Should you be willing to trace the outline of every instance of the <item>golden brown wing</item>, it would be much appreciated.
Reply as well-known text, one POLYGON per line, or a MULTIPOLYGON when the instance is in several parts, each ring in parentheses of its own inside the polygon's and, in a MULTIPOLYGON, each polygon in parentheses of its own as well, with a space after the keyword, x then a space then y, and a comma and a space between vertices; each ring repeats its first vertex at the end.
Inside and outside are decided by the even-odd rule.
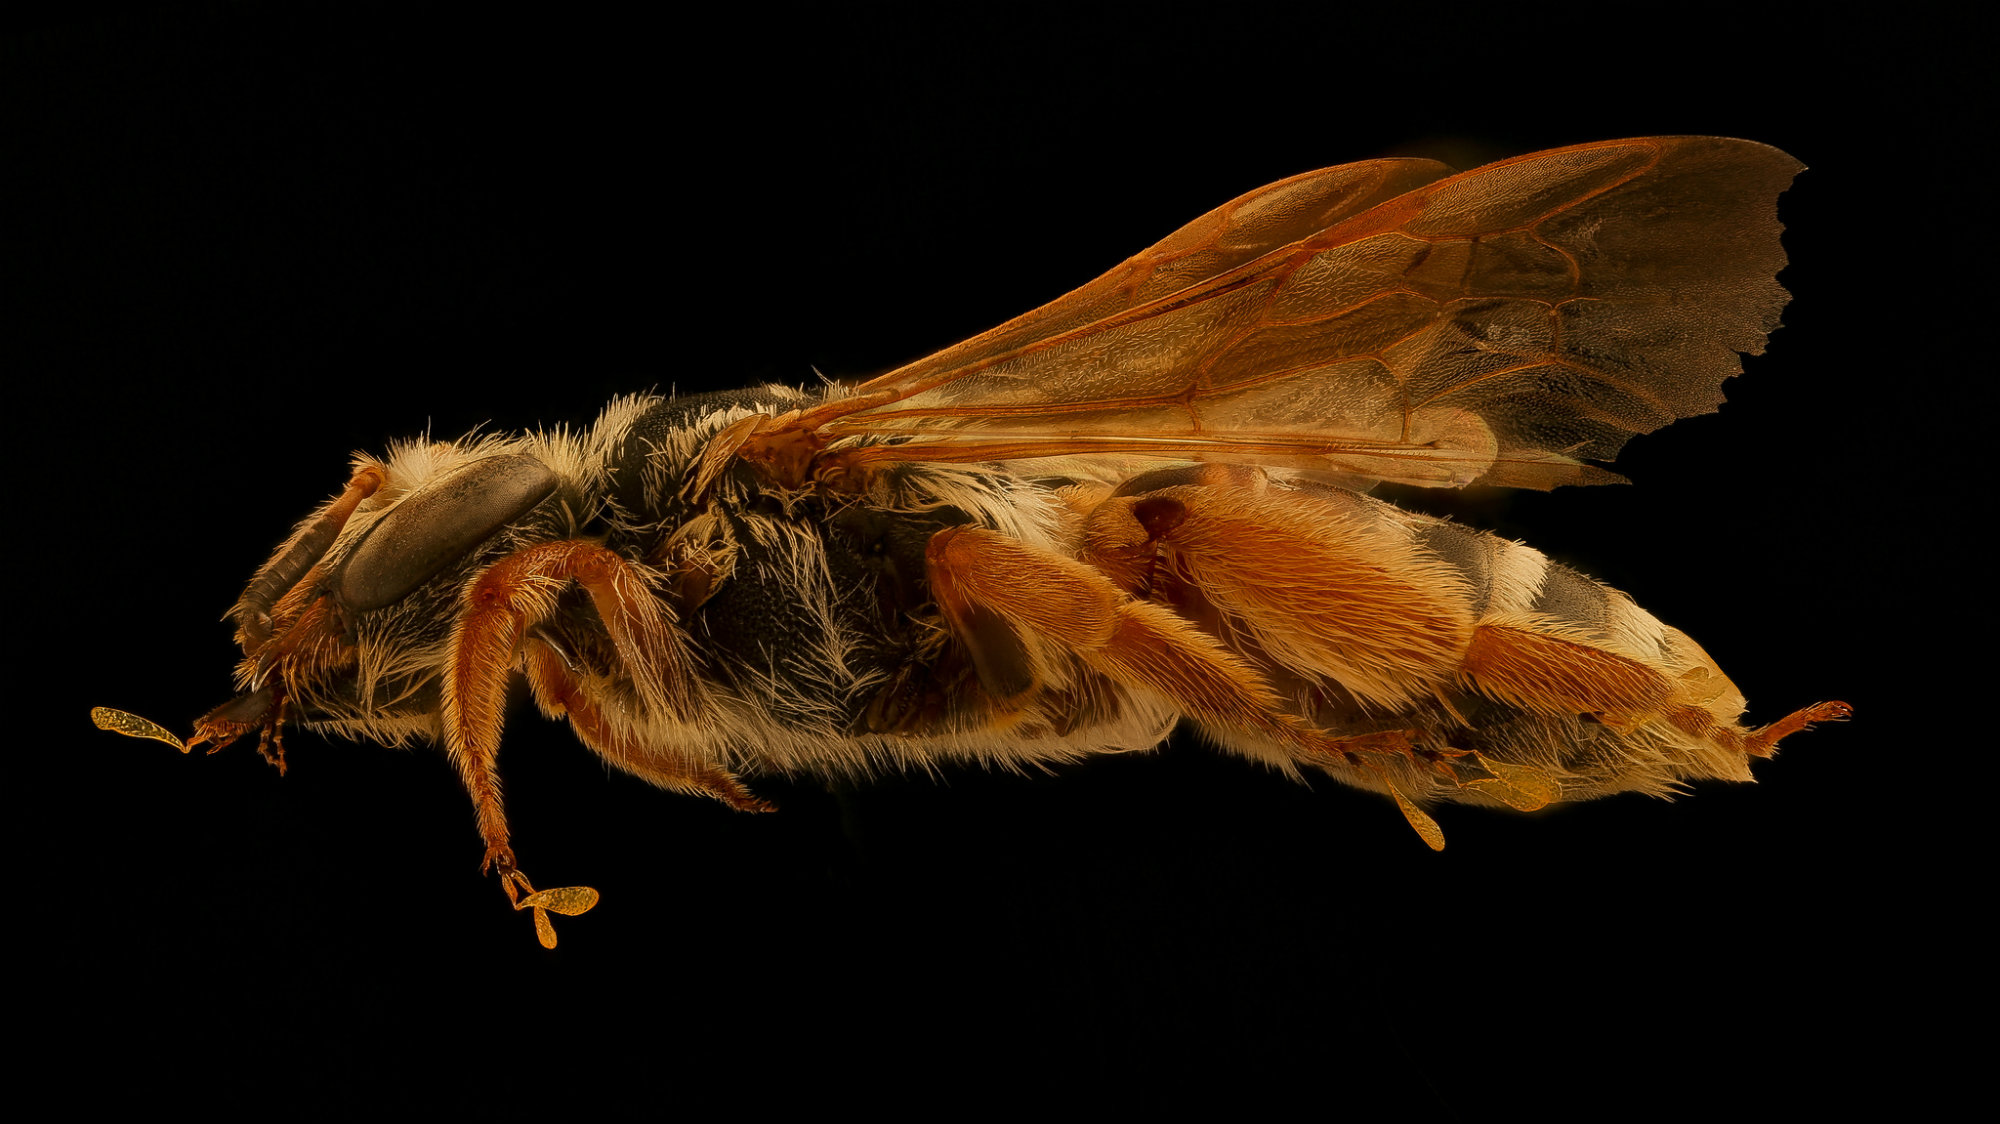
POLYGON ((1779 150, 1738 139, 1687 137, 1620 140, 1531 154, 1439 180, 1441 164, 1391 159, 1328 169, 1288 179, 1225 204, 1076 292, 975 338, 868 382, 848 397, 796 419, 828 439, 852 435, 906 436, 849 458, 980 461, 1111 452, 1276 465, 1369 479, 1436 485, 1483 483, 1536 487, 1618 478, 1579 459, 1610 461, 1629 437, 1718 406, 1722 381, 1740 371, 1739 353, 1760 353, 1788 297, 1773 277, 1785 265, 1774 202, 1802 165, 1779 150))

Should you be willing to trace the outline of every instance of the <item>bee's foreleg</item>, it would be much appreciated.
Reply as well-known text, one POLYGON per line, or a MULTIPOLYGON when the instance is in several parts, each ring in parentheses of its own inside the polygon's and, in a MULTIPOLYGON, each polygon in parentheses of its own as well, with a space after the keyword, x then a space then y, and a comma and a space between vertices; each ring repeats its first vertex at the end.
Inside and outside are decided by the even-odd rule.
POLYGON ((321 560, 357 508, 386 482, 386 474, 381 467, 371 463, 358 467, 341 494, 298 528, 291 539, 261 567, 228 615, 237 623, 237 641, 247 656, 254 656, 274 635, 275 606, 289 594, 314 586, 313 575, 321 560))
POLYGON ((451 656, 446 666, 443 704, 446 748, 476 806, 479 832, 486 845, 484 868, 505 874, 514 867, 496 762, 507 680, 519 657, 526 632, 556 609, 558 596, 572 581, 582 586, 590 596, 647 708, 685 715, 690 707, 691 683, 685 652, 667 611, 631 564, 596 542, 560 541, 528 547, 496 562, 470 584, 452 637, 451 656))

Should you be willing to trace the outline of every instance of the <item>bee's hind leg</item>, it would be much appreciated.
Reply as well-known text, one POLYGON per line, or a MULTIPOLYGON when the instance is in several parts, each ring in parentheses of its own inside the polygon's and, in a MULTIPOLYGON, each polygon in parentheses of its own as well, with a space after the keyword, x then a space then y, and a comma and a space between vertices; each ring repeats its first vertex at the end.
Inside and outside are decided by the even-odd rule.
POLYGON ((1100 570, 992 531, 961 527, 940 531, 927 545, 926 568, 932 594, 958 642, 967 650, 986 694, 1003 707, 1051 685, 1050 665, 1065 654, 1072 655, 1113 682, 1162 697, 1192 717, 1218 725, 1251 730, 1307 748, 1324 740, 1281 712, 1279 697, 1251 665, 1164 607, 1133 598, 1100 570))

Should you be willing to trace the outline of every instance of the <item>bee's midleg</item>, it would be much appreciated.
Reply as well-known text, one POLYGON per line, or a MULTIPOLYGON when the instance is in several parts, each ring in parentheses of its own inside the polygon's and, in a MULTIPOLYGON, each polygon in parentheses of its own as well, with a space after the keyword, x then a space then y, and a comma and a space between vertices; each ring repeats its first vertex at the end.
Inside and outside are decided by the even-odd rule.
POLYGON ((583 680, 571 671, 557 649, 531 635, 522 650, 522 665, 534 697, 541 711, 550 718, 567 717, 579 740, 610 763, 661 788, 682 793, 713 797, 740 811, 776 811, 774 806, 754 796, 733 773, 675 747, 651 743, 627 714, 606 711, 592 695, 583 680))

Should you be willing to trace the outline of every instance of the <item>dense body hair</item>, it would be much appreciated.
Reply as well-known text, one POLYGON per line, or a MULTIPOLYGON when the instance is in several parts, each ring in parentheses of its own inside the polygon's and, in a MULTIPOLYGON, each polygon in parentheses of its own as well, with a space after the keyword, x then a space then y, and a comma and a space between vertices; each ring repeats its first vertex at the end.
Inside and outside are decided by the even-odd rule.
POLYGON ((355 461, 352 479, 256 572, 236 606, 239 696, 200 719, 192 745, 253 733, 276 765, 287 721, 359 739, 440 743, 472 795, 489 864, 521 908, 576 912, 595 899, 578 887, 536 893, 515 865, 496 766, 508 683, 525 678, 538 706, 614 766, 667 788, 769 811, 741 779, 761 773, 856 775, 965 761, 1014 770, 1156 746, 1183 720, 1220 746, 1298 778, 1317 771, 1389 795, 1433 848, 1444 840, 1425 805, 1457 801, 1524 808, 1627 791, 1663 794, 1696 779, 1740 780, 1787 735, 1849 710, 1819 703, 1756 730, 1741 726, 1744 697, 1699 646, 1617 593, 1522 545, 1369 498, 1373 484, 1549 486, 1617 480, 1604 466, 1631 436, 1715 407, 1742 354, 1760 352, 1786 300, 1774 200, 1800 166, 1784 153, 1748 141, 1677 137, 1608 142, 1538 153, 1455 176, 1431 161, 1379 160, 1295 176, 1225 204, 1071 294, 979 336, 857 386, 617 399, 585 430, 412 442, 355 461))
MULTIPOLYGON (((565 588, 532 633, 605 700, 619 768, 679 790, 690 760, 735 773, 865 774, 967 761, 1011 769, 1158 746, 1185 712, 1173 699, 1123 683, 1072 652, 1043 656, 1025 698, 990 699, 926 585, 925 548, 941 529, 984 529, 1064 560, 1090 553, 1088 502, 1127 483, 1114 474, 1020 475, 978 466, 897 463, 860 495, 771 487, 746 470, 724 475, 698 512, 681 490, 710 441, 735 422, 816 401, 796 389, 772 387, 691 397, 619 399, 585 431, 401 444, 383 460, 359 459, 387 476, 325 555, 337 570, 381 515, 437 478, 481 459, 520 454, 545 462, 558 480, 552 500, 396 603, 355 622, 353 674, 293 680, 295 719, 333 734, 392 743, 442 737, 440 699, 457 607, 475 574, 527 544, 587 536, 627 559, 646 586, 675 602, 681 644, 696 656, 693 707, 684 715, 642 708, 584 588, 565 588), (894 722, 897 700, 929 699, 922 724, 894 722), (680 587, 692 567, 705 588, 692 600, 680 587)), ((1323 484, 1258 475, 1230 481, 1251 503, 1209 519, 1187 520, 1159 557, 1149 594, 1273 685, 1276 712, 1334 739, 1418 729, 1445 747, 1540 771, 1564 800, 1632 790, 1662 795, 1688 779, 1749 779, 1737 726, 1744 699, 1700 648, 1626 598, 1518 543, 1323 484), (1536 664, 1560 650, 1561 671, 1536 664), (1681 717, 1645 719, 1638 706, 1681 717)), ((1422 800, 1496 801, 1418 758, 1370 754, 1363 767, 1271 728, 1235 726, 1196 719, 1212 742, 1298 777, 1303 765, 1380 792, 1394 788, 1422 800)), ((1201 493, 1198 469, 1149 473, 1159 497, 1201 493)))

